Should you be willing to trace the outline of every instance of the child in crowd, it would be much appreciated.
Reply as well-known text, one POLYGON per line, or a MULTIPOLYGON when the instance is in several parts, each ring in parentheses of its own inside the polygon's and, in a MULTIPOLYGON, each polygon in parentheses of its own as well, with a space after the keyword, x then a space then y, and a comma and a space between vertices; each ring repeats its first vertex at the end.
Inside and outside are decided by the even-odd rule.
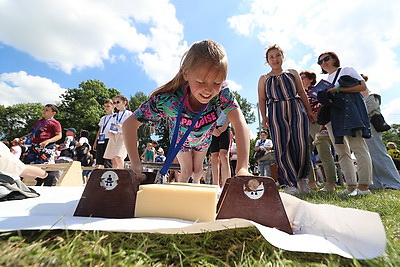
POLYGON ((272 45, 266 51, 266 60, 272 70, 269 73, 261 75, 259 79, 258 86, 259 105, 263 126, 269 128, 274 147, 277 166, 279 174, 286 186, 285 192, 290 194, 310 192, 307 178, 310 166, 310 159, 308 137, 309 133, 308 126, 309 119, 312 123, 316 122, 316 117, 311 108, 300 78, 296 70, 291 69, 283 70, 282 65, 284 58, 283 50, 277 45, 272 45))
POLYGON ((164 152, 163 148, 159 147, 157 151, 157 154, 155 158, 155 162, 164 162, 166 158, 164 154, 164 152))
POLYGON ((156 152, 155 148, 154 148, 152 143, 147 143, 146 148, 143 153, 142 152, 141 159, 145 162, 154 162, 155 160, 155 156, 156 152))
POLYGON ((60 155, 57 160, 57 163, 61 163, 63 161, 72 161, 74 160, 75 152, 75 148, 77 144, 77 142, 75 138, 76 133, 76 129, 74 128, 67 128, 63 129, 66 131, 65 134, 66 136, 64 140, 63 144, 60 145, 58 149, 60 151, 60 155))
MULTIPOLYGON (((124 143, 122 125, 126 119, 130 117, 132 113, 127 107, 129 108, 129 104, 128 100, 125 96, 119 95, 113 98, 114 102, 113 103, 118 111, 112 118, 109 132, 110 136, 108 146, 107 144, 106 150, 103 157, 106 159, 111 159, 113 168, 124 168, 124 161, 127 156, 127 151, 124 143)), ((137 140, 135 138, 135 143, 137 140)))
POLYGON ((395 164, 396 168, 400 174, 400 152, 397 147, 397 145, 393 142, 388 142, 387 145, 388 154, 390 155, 393 160, 395 164))
POLYGON ((103 158, 104 154, 109 141, 110 135, 109 133, 111 124, 111 118, 116 115, 112 112, 114 112, 114 105, 112 99, 106 99, 103 105, 105 112, 106 110, 106 115, 102 116, 98 125, 99 127, 93 146, 93 150, 96 151, 96 165, 102 165, 106 168, 112 168, 111 160, 103 158))
MULTIPOLYGON (((181 170, 178 182, 187 182, 191 176, 194 183, 199 183, 203 173, 203 162, 210 144, 212 132, 215 128, 217 119, 217 107, 219 107, 226 113, 236 132, 238 157, 237 170, 237 175, 248 175, 249 139, 249 130, 243 115, 231 91, 224 82, 227 76, 228 61, 224 48, 213 40, 204 40, 193 44, 189 50, 184 54, 179 71, 171 81, 158 88, 150 95, 150 99, 142 104, 125 122, 123 126, 125 142, 132 165, 133 170, 137 178, 141 177, 142 167, 138 153, 137 142, 137 130, 142 123, 147 123, 156 127, 162 118, 167 118, 172 142, 170 148, 176 151, 181 170), (187 131, 189 135, 181 147, 175 146, 187 131), (175 134, 178 137, 173 141, 175 134)), ((168 153, 167 160, 176 156, 168 153)))

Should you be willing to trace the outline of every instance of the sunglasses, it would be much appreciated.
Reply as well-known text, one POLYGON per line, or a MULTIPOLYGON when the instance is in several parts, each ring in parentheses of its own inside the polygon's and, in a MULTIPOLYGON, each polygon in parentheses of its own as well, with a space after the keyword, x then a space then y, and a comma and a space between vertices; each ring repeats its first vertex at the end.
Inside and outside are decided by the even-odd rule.
POLYGON ((117 104, 122 103, 122 102, 118 100, 119 101, 114 101, 113 104, 117 104))
POLYGON ((330 60, 331 57, 332 56, 328 55, 322 59, 317 61, 318 65, 321 65, 325 60, 325 62, 329 60, 330 60))

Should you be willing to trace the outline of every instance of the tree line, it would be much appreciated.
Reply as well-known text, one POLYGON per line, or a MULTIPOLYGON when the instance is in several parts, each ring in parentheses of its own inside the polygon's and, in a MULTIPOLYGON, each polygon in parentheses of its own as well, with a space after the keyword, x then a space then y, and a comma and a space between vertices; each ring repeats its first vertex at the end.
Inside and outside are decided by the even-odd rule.
MULTIPOLYGON (((104 114, 103 104, 104 100, 121 94, 121 92, 114 88, 107 88, 105 84, 98 80, 88 80, 80 83, 78 88, 67 89, 65 93, 61 95, 59 100, 55 102, 60 111, 56 118, 61 124, 63 128, 68 128, 73 127, 79 132, 86 129, 89 133, 89 141, 93 144, 98 128, 98 124, 99 120, 104 114)), ((0 105, 0 140, 5 140, 10 141, 16 137, 20 137, 31 132, 36 121, 43 116, 40 114, 45 106, 39 103, 23 103, 11 105, 7 107, 0 105)), ((142 124, 138 134, 140 147, 144 147, 146 143, 151 142, 151 135, 155 134, 161 139, 157 141, 168 153, 169 143, 169 136, 165 122, 155 129, 142 124)), ((256 118, 252 110, 252 104, 235 91, 234 93, 236 98, 241 108, 247 123, 251 124, 255 122, 256 118)), ((390 141, 400 145, 400 124, 392 124, 392 129, 382 133, 383 141, 385 144, 390 141)), ((149 97, 144 93, 139 91, 132 96, 128 96, 130 108, 132 111, 138 108, 140 104, 146 101, 149 97)), ((255 140, 252 140, 250 156, 252 162, 252 156, 254 153, 254 144, 255 140)))
MULTIPOLYGON (((78 133, 82 130, 88 130, 90 143, 93 144, 95 138, 98 130, 98 124, 101 116, 105 115, 103 104, 104 100, 121 94, 120 91, 114 88, 107 88, 105 84, 98 80, 87 80, 79 84, 78 88, 74 88, 68 89, 61 95, 59 100, 55 100, 54 103, 59 108, 59 112, 55 117, 61 124, 63 128, 76 128, 78 133)), ((31 132, 36 121, 42 117, 42 112, 44 105, 37 103, 22 103, 13 105, 7 107, 0 105, 0 139, 10 141, 16 137, 20 137, 31 132)), ((168 151, 169 145, 168 129, 164 121, 160 127, 154 128, 144 125, 140 126, 138 134, 140 147, 151 141, 151 135, 154 134, 160 137, 159 144, 168 151)), ((236 92, 234 92, 236 98, 244 114, 247 124, 255 123, 255 116, 252 112, 250 103, 236 92)), ((132 96, 126 96, 129 100, 130 110, 134 110, 138 108, 140 104, 146 101, 149 97, 144 93, 139 91, 132 96)), ((59 142, 63 142, 62 138, 59 142)))

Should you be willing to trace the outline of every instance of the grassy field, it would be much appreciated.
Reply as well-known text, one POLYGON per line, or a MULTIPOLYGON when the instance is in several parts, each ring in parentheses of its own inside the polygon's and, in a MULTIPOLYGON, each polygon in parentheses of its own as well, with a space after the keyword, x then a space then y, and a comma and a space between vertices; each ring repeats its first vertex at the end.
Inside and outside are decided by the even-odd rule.
POLYGON ((93 231, 23 231, 4 233, 0 234, 0 266, 400 266, 400 191, 390 190, 379 190, 368 196, 351 198, 318 192, 313 194, 300 196, 301 199, 314 203, 323 203, 372 211, 379 213, 386 230, 387 240, 386 252, 378 258, 365 261, 346 259, 336 255, 293 252, 285 251, 272 246, 265 240, 255 227, 198 234, 178 235, 120 233, 93 231))

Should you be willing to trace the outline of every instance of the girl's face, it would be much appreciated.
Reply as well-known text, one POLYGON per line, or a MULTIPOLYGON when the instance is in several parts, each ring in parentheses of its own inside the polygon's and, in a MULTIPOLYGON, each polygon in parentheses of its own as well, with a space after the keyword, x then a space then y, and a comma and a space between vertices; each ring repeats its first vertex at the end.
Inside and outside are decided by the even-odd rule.
POLYGON ((274 69, 275 68, 280 68, 283 62, 283 55, 280 50, 276 49, 272 49, 268 52, 267 57, 267 61, 270 66, 274 69))
POLYGON ((119 110, 124 110, 126 105, 126 101, 123 100, 119 98, 115 98, 117 99, 114 99, 114 103, 115 107, 119 110))
POLYGON ((225 78, 225 73, 217 68, 210 64, 205 64, 192 71, 188 70, 183 73, 185 79, 188 83, 190 87, 190 91, 193 97, 189 99, 191 105, 207 104, 207 103, 220 92, 223 83, 225 78))

